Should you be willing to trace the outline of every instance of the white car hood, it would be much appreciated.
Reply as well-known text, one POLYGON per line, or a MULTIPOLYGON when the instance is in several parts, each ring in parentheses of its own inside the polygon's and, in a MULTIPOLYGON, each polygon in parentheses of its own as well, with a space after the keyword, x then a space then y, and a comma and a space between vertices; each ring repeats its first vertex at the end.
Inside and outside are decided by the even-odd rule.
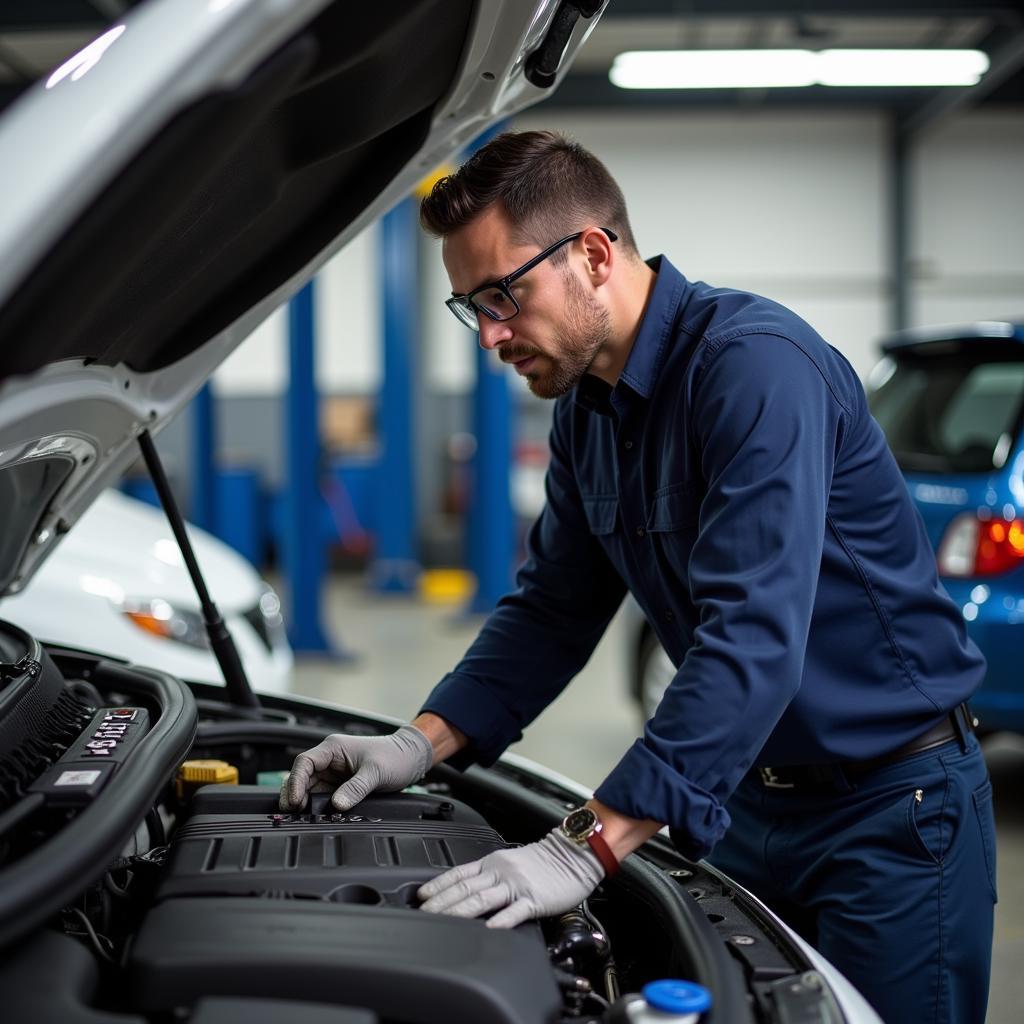
MULTIPOLYGON (((0 211, 0 532, 0 594, 16 592, 106 486, 115 482, 137 455, 140 432, 157 432, 183 407, 225 357, 353 236, 405 195, 431 170, 492 123, 550 94, 529 81, 529 57, 552 39, 559 0, 385 0, 369 5, 323 0, 150 0, 13 104, 0 119, 0 195, 13 198, 0 211)), ((555 81, 596 22, 596 16, 574 23, 555 81)))
MULTIPOLYGON (((49 583, 52 569, 54 585, 65 584, 70 573, 82 589, 110 598, 115 604, 147 601, 158 596, 176 607, 199 610, 199 602, 168 523, 161 510, 107 489, 94 502, 62 545, 60 558, 40 568, 34 585, 49 583), (131 536, 131 545, 122 545, 121 539, 131 536)), ((190 525, 186 528, 213 598, 223 615, 244 612, 257 604, 264 587, 257 573, 245 559, 206 533, 190 525)))

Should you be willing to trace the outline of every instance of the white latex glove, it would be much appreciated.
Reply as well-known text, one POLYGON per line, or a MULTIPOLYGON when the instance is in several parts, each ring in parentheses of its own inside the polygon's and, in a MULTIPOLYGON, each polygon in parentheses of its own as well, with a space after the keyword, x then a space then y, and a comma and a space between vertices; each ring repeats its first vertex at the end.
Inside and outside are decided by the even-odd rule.
POLYGON ((417 728, 407 725, 390 735, 382 737, 359 737, 332 733, 315 747, 296 756, 289 776, 281 788, 280 803, 281 810, 301 810, 306 802, 307 794, 335 790, 331 800, 332 807, 339 811, 347 811, 374 791, 394 792, 420 780, 433 764, 433 748, 429 739, 417 728))
POLYGON ((494 910, 501 910, 486 922, 489 928, 511 928, 529 919, 562 913, 578 905, 590 895, 605 875, 597 857, 586 844, 577 844, 555 829, 542 840, 520 848, 496 852, 472 863, 454 867, 421 886, 418 891, 419 898, 426 901, 420 910, 463 917, 476 917, 494 910))

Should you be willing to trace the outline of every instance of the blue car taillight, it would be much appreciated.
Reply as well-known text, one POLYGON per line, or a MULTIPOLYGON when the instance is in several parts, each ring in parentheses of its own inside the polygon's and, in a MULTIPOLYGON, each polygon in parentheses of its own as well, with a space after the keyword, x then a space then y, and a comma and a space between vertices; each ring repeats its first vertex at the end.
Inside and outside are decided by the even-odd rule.
POLYGON ((937 562, 940 575, 948 577, 980 577, 1000 575, 1024 564, 1024 519, 985 518, 981 513, 964 513, 953 520, 945 532, 938 550, 937 562))

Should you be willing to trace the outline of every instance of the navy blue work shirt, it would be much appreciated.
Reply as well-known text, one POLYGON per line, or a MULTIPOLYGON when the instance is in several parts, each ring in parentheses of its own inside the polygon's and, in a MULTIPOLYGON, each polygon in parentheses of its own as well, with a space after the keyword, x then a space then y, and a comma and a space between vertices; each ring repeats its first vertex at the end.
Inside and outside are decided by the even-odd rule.
POLYGON ((967 636, 963 618, 938 581, 935 560, 919 516, 851 365, 793 312, 763 297, 687 281, 663 256, 650 263, 658 276, 627 364, 614 388, 589 374, 554 406, 545 507, 531 531, 515 591, 503 598, 458 666, 437 685, 423 706, 461 729, 472 741, 452 762, 490 764, 561 691, 586 662, 629 588, 678 670, 654 716, 594 794, 623 814, 673 825, 690 837, 692 859, 706 855, 729 826, 725 802, 750 766, 825 763, 882 756, 923 732, 973 692, 984 676, 984 659, 967 636))

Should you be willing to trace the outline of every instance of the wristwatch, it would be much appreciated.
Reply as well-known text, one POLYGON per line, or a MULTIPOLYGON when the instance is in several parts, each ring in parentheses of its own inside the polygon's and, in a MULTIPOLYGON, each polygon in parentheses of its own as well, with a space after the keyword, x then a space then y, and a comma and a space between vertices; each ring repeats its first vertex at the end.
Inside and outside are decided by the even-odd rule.
POLYGON ((560 825, 560 831, 569 840, 580 845, 586 843, 597 857, 605 871, 606 878, 613 875, 621 868, 619 863, 602 834, 603 827, 596 813, 585 805, 569 812, 560 825))

